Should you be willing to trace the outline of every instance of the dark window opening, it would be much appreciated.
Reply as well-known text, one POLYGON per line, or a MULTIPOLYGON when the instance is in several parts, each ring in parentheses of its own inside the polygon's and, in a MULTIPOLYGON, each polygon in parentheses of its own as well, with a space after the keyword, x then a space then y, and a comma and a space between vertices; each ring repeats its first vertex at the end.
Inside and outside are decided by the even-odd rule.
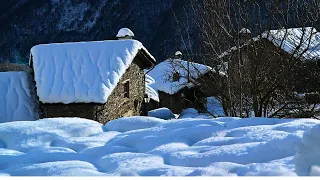
POLYGON ((124 96, 125 98, 129 98, 129 81, 127 81, 123 84, 124 86, 124 96))

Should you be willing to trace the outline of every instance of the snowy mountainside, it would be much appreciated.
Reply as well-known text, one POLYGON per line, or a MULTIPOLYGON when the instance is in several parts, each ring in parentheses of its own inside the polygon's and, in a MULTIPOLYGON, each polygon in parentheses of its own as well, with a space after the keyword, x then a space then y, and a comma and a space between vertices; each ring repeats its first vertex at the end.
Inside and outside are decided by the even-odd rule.
POLYGON ((34 0, 10 0, 3 3, 0 9, 0 23, 5 25, 0 27, 0 47, 7 50, 0 52, 0 61, 27 62, 30 48, 35 45, 45 43, 62 42, 85 41, 113 39, 120 28, 127 27, 131 29, 135 34, 135 38, 142 42, 151 53, 160 59, 166 58, 181 46, 180 37, 175 29, 175 23, 173 11, 178 18, 184 15, 182 11, 183 7, 188 5, 188 0, 140 0, 136 1, 122 0, 99 0, 95 1, 55 0, 46 1, 34 0))

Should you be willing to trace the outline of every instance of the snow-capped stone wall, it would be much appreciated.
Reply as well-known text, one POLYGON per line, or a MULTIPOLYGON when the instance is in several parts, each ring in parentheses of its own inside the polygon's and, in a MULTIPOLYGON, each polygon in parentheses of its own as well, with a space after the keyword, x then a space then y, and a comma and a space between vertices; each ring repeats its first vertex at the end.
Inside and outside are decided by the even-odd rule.
POLYGON ((35 104, 32 99, 29 87, 30 87, 28 79, 28 76, 26 72, 0 72, 0 98, 1 96, 0 105, 0 123, 5 122, 11 121, 32 120, 36 120, 37 116, 35 109, 35 104))

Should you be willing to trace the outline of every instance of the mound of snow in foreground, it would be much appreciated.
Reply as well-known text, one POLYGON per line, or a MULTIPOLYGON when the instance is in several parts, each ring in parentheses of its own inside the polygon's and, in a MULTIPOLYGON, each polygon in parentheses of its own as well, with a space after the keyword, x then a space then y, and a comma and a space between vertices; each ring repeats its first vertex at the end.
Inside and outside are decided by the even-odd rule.
POLYGON ((298 175, 304 175, 302 176, 309 175, 320 175, 320 125, 316 125, 311 129, 310 130, 305 132, 302 141, 297 145, 296 156, 296 171, 298 175))
POLYGON ((221 118, 211 119, 189 118, 168 121, 150 117, 132 117, 118 119, 108 123, 104 126, 94 121, 77 118, 58 118, 35 121, 0 123, 0 175, 5 175, 74 176, 126 175, 135 176, 175 176, 242 175, 295 175, 295 163, 293 159, 295 154, 295 146, 302 138, 304 132, 314 127, 318 127, 319 121, 311 119, 292 119, 282 120, 278 119, 256 118, 243 119, 237 118, 221 118))

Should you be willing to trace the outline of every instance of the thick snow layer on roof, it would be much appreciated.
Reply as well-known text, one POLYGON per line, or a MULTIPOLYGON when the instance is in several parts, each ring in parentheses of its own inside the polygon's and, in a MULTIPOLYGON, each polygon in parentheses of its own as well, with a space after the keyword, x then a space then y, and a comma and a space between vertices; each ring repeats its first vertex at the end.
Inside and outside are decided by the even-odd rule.
MULTIPOLYGON (((1 175, 22 176, 32 175, 37 176, 95 176, 99 175, 116 176, 124 175, 157 176, 180 176, 247 175, 295 175, 295 147, 302 138, 304 132, 318 126, 320 122, 312 119, 298 119, 238 118, 219 118, 211 119, 189 118, 170 120, 165 120, 149 117, 129 117, 111 121, 104 125, 94 121, 77 118, 63 118, 45 119, 37 121, 28 121, 0 123, 0 159, 1 175)), ((303 142, 307 143, 315 149, 305 148, 303 152, 318 153, 317 141, 318 134, 312 132, 310 138, 303 138, 303 142)))
POLYGON ((0 105, 0 123, 5 122, 11 121, 28 120, 36 120, 37 116, 35 112, 34 105, 30 93, 28 78, 26 72, 0 72, 0 98, 1 96, 0 105))
POLYGON ((66 43, 59 43, 34 46, 31 50, 33 57, 33 66, 35 74, 35 78, 37 89, 37 93, 41 101, 45 103, 75 103, 79 102, 88 103, 94 102, 97 103, 106 103, 109 96, 126 70, 130 65, 137 54, 139 50, 143 49, 147 54, 148 52, 140 42, 135 40, 109 40, 105 41, 86 42, 66 43))
POLYGON ((122 28, 118 31, 118 35, 117 33, 116 37, 124 37, 129 36, 133 37, 134 35, 134 33, 128 28, 122 28))
POLYGON ((296 57, 300 57, 307 60, 312 59, 320 59, 320 32, 317 32, 316 28, 311 27, 308 27, 304 28, 296 28, 276 30, 272 30, 263 34, 263 38, 266 38, 272 42, 277 46, 281 48, 285 51, 290 54, 294 54, 296 57))
POLYGON ((171 95, 176 93, 180 90, 186 87, 193 87, 195 84, 195 80, 202 75, 212 70, 212 68, 208 66, 205 65, 192 62, 189 62, 189 72, 190 82, 188 82, 188 62, 183 60, 173 59, 169 59, 160 63, 153 68, 148 74, 149 75, 155 80, 155 88, 159 91, 161 91, 171 95), (178 81, 174 81, 173 76, 175 73, 179 73, 176 75, 180 76, 179 80, 178 81))

